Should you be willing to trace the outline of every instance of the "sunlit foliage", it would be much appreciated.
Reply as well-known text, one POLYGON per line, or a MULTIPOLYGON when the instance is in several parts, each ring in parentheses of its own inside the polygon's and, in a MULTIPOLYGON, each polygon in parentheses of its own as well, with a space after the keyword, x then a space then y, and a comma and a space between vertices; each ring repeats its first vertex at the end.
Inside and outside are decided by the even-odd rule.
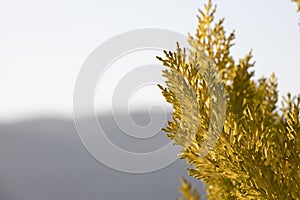
MULTIPOLYGON (((206 183, 207 198, 211 200, 236 199, 300 199, 300 124, 299 111, 300 99, 288 95, 279 107, 278 100, 277 80, 274 74, 267 78, 254 79, 254 64, 251 51, 238 61, 233 58, 231 50, 235 36, 233 32, 226 34, 223 24, 224 18, 215 22, 214 17, 217 8, 209 0, 204 9, 199 11, 197 31, 194 36, 188 36, 191 48, 186 51, 178 46, 176 52, 165 52, 165 58, 158 58, 168 68, 162 72, 167 79, 166 88, 160 86, 163 94, 167 101, 173 105, 173 117, 164 130, 168 133, 168 137, 174 140, 174 143, 183 147, 180 157, 193 166, 188 171, 190 175, 206 183), (225 120, 222 119, 223 105, 224 100, 226 108, 225 120), (219 137, 216 144, 212 143, 219 137), (217 131, 221 126, 220 133, 217 131), (207 149, 208 154, 204 153, 207 149)), ((190 186, 183 181, 183 193, 190 190, 190 186)), ((188 195, 185 199, 189 199, 188 195)))
POLYGON ((200 196, 197 190, 192 188, 190 184, 183 178, 181 180, 182 184, 181 188, 179 189, 180 193, 181 191, 182 197, 177 199, 175 200, 200 200, 200 196))

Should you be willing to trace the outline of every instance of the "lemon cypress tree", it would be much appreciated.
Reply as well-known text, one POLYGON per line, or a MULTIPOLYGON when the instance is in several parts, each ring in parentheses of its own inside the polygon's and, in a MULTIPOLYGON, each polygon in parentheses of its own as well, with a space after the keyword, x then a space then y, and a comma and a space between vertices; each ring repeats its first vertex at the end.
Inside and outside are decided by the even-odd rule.
MULTIPOLYGON (((206 186, 207 198, 211 200, 228 199, 300 199, 300 122, 299 113, 300 99, 289 94, 284 99, 281 106, 277 105, 278 98, 277 79, 274 74, 267 78, 263 77, 254 81, 254 68, 255 63, 252 59, 252 52, 250 51, 241 59, 235 60, 231 54, 231 49, 235 37, 234 32, 227 34, 223 26, 224 18, 215 22, 214 16, 217 8, 209 0, 203 10, 199 10, 197 31, 194 36, 189 36, 190 49, 184 50, 178 44, 176 52, 166 52, 163 58, 157 57, 167 68, 163 73, 167 80, 166 87, 159 86, 166 101, 173 105, 173 116, 165 130, 168 136, 174 143, 183 147, 180 156, 188 162, 192 167, 188 169, 189 175, 203 181, 206 186)), ((181 190, 183 195, 182 199, 200 199, 198 193, 191 190, 191 186, 184 180, 181 190)))

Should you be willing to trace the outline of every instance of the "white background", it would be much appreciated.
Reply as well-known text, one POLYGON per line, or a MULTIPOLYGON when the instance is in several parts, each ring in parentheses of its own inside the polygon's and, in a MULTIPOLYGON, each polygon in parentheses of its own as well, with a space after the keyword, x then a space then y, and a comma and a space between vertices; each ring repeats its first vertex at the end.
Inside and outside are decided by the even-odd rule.
MULTIPOLYGON (((89 54, 99 45, 106 40, 117 34, 139 28, 161 28, 173 30, 183 34, 194 33, 197 23, 196 15, 198 8, 202 8, 206 1, 160 0, 143 1, 133 0, 114 0, 108 1, 84 0, 54 0, 50 1, 32 0, 0 0, 0 121, 6 121, 42 115, 49 115, 72 116, 72 101, 73 89, 77 74, 82 64, 89 54)), ((229 0, 223 1, 214 1, 218 6, 217 17, 225 17, 226 31, 236 30, 236 44, 233 51, 235 58, 241 57, 252 48, 256 62, 256 78, 264 75, 268 76, 274 71, 279 78, 279 87, 281 96, 289 91, 295 94, 300 93, 300 80, 299 76, 300 58, 300 27, 298 23, 300 19, 300 14, 296 12, 296 4, 286 0, 257 0, 247 1, 229 0)), ((143 92, 140 99, 150 101, 160 95, 153 95, 143 92)), ((108 83, 107 91, 112 89, 108 83)))

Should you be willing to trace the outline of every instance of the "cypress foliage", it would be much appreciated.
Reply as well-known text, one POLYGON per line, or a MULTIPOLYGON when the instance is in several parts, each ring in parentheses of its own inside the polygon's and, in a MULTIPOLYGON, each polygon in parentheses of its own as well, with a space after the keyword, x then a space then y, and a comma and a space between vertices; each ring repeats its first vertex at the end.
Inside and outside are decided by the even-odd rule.
MULTIPOLYGON (((235 37, 234 32, 226 34, 223 24, 224 18, 215 22, 214 16, 217 8, 209 0, 203 10, 199 10, 197 30, 195 36, 189 35, 189 41, 191 48, 187 50, 183 49, 178 45, 175 52, 165 52, 164 58, 157 58, 168 68, 163 71, 163 76, 167 78, 166 87, 159 86, 166 101, 173 105, 173 117, 165 129, 167 135, 174 143, 183 147, 180 156, 184 159, 193 167, 188 169, 189 175, 203 181, 206 185, 207 196, 208 200, 231 199, 300 199, 300 120, 299 115, 300 99, 289 94, 284 98, 282 105, 278 106, 278 100, 277 79, 274 74, 267 78, 263 77, 257 80, 253 79, 254 73, 253 68, 255 64, 252 60, 252 52, 247 53, 244 57, 236 61, 231 54, 231 48, 235 37)), ((181 191, 184 197, 182 199, 200 199, 197 193, 191 190, 191 186, 184 179, 181 191)))
POLYGON ((182 193, 182 197, 175 200, 200 200, 200 197, 198 192, 195 188, 193 189, 191 185, 183 178, 181 180, 182 184, 181 188, 178 190, 182 193))
POLYGON ((297 3, 298 5, 298 12, 300 12, 300 0, 292 0, 292 1, 297 3))

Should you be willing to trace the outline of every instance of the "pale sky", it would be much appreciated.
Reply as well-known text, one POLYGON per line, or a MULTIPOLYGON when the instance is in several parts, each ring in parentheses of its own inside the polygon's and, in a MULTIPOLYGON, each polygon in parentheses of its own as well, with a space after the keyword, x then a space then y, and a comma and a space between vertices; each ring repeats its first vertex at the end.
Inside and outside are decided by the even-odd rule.
MULTIPOLYGON (((53 0, 49 1, 33 0, 0 0, 0 121, 4 121, 41 115, 72 116, 73 91, 76 78, 81 66, 90 53, 103 42, 115 35, 128 31, 141 28, 160 28, 172 30, 183 34, 194 33, 197 23, 196 15, 198 8, 202 8, 204 0, 174 0, 170 1, 162 0, 141 1, 137 0, 113 0, 109 1, 95 0, 53 0)), ((298 23, 300 19, 300 14, 296 12, 296 5, 288 0, 254 0, 250 1, 226 0, 212 1, 218 5, 217 17, 226 17, 225 24, 227 32, 235 28, 236 36, 235 45, 233 52, 236 58, 243 56, 249 49, 253 49, 257 77, 263 75, 268 76, 274 71, 279 79, 279 86, 280 94, 284 94, 289 91, 295 94, 300 93, 300 80, 299 76, 300 70, 300 27, 298 23)), ((140 101, 152 99, 141 91, 140 96, 140 101)), ((159 94, 154 97, 152 98, 159 98, 159 94)))

